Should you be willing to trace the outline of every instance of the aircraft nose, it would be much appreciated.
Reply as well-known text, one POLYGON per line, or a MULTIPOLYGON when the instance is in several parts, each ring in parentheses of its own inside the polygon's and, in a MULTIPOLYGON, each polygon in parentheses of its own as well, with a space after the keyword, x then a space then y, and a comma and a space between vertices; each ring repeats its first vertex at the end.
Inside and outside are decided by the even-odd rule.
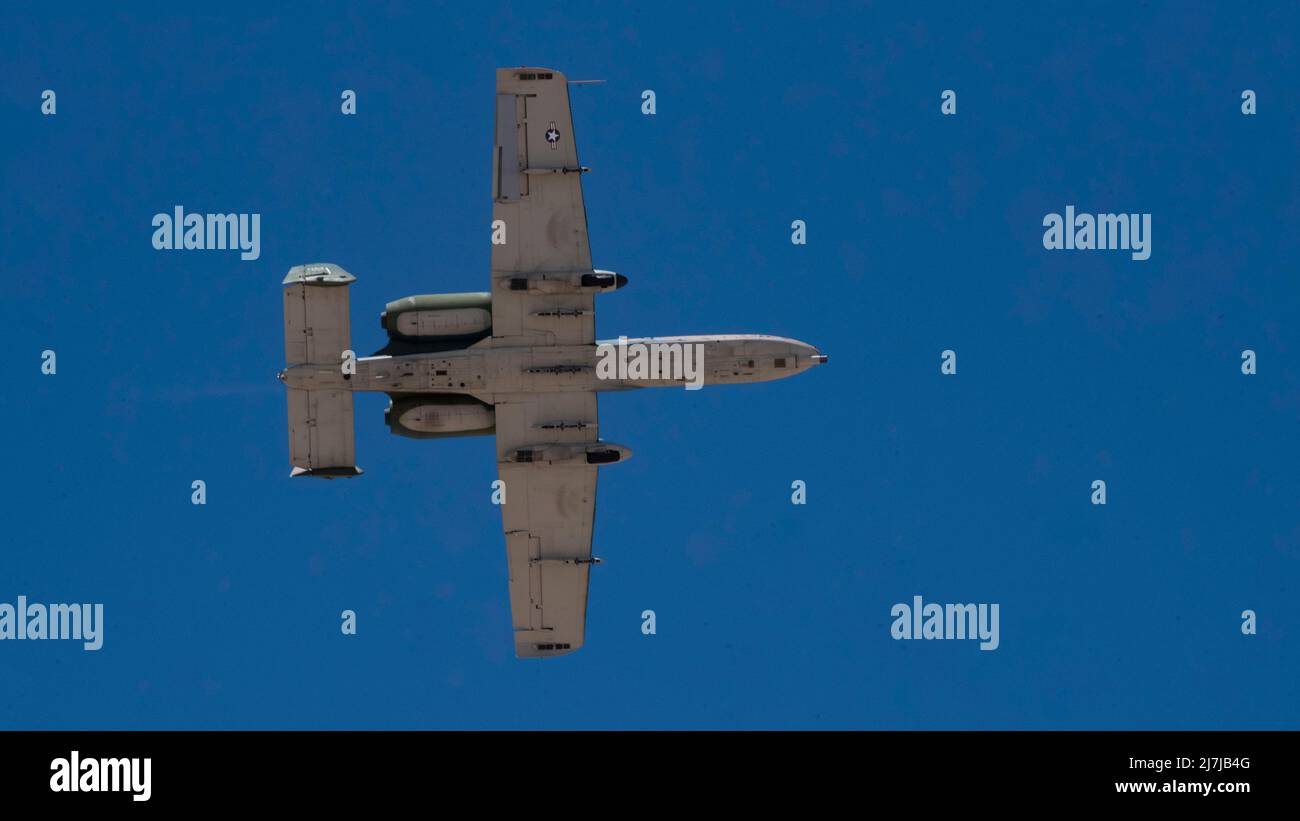
POLYGON ((828 361, 828 355, 819 353, 810 357, 811 361, 816 364, 826 364, 828 361))

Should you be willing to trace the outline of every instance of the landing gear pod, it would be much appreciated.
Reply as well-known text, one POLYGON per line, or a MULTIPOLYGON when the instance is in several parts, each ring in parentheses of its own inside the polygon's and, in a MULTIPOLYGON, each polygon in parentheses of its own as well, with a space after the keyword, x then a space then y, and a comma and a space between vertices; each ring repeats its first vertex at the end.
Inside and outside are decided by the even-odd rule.
POLYGON ((518 448, 505 455, 504 461, 519 464, 577 464, 603 465, 625 461, 631 457, 632 452, 628 447, 606 442, 595 442, 587 444, 542 444, 518 448))
POLYGON ((627 277, 613 272, 601 270, 594 270, 588 273, 578 272, 546 272, 521 275, 499 280, 499 288, 512 291, 524 291, 536 294, 570 294, 594 291, 599 292, 613 291, 623 287, 628 281, 627 277))

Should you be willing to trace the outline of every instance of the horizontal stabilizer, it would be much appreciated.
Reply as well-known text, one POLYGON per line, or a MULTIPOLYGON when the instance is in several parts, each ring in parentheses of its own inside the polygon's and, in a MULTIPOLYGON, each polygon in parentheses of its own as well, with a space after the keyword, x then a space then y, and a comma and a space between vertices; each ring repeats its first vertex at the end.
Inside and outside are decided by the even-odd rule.
POLYGON ((291 476, 312 476, 324 478, 351 477, 363 473, 355 464, 353 401, 351 392, 335 390, 312 391, 291 388, 287 390, 290 461, 294 467, 291 476))
POLYGON ((313 264, 293 267, 282 283, 286 286, 284 294, 285 357, 287 365, 339 363, 343 351, 351 349, 348 287, 356 278, 338 266, 331 264, 313 264))
MULTIPOLYGON (((284 318, 286 361, 289 366, 308 364, 341 367, 343 354, 351 348, 348 287, 356 278, 339 266, 327 262, 293 267, 284 280, 284 318)), ((362 472, 355 465, 353 399, 348 390, 311 390, 290 387, 287 392, 290 459, 294 468, 291 475, 329 478, 357 476, 362 472)))

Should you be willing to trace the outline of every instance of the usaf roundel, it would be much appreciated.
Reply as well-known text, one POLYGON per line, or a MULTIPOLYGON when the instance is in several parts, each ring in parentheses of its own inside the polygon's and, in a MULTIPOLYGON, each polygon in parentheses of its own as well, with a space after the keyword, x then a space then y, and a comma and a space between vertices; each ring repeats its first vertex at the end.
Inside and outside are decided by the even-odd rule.
POLYGON ((561 136, 554 122, 551 122, 544 136, 548 143, 550 143, 552 149, 556 148, 561 136))

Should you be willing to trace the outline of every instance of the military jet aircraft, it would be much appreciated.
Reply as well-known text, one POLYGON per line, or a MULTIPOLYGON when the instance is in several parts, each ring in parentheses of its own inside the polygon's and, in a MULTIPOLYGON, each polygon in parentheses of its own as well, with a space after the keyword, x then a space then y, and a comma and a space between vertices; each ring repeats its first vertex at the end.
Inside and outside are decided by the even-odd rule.
POLYGON ((278 376, 287 387, 291 475, 331 478, 361 475, 355 459, 352 393, 360 390, 390 394, 386 422, 394 434, 416 438, 495 434, 499 475, 506 491, 502 511, 507 551, 510 601, 517 657, 548 657, 570 653, 583 646, 585 626, 592 538, 598 466, 627 460, 630 449, 598 439, 597 392, 648 387, 757 382, 792 376, 828 360, 808 343, 756 334, 595 341, 594 296, 623 287, 626 277, 592 267, 579 166, 565 75, 549 68, 499 69, 496 76, 493 231, 489 292, 413 296, 388 303, 380 318, 389 343, 373 356, 357 358, 351 352, 348 287, 356 278, 337 264, 296 265, 284 279, 286 367, 278 376))

